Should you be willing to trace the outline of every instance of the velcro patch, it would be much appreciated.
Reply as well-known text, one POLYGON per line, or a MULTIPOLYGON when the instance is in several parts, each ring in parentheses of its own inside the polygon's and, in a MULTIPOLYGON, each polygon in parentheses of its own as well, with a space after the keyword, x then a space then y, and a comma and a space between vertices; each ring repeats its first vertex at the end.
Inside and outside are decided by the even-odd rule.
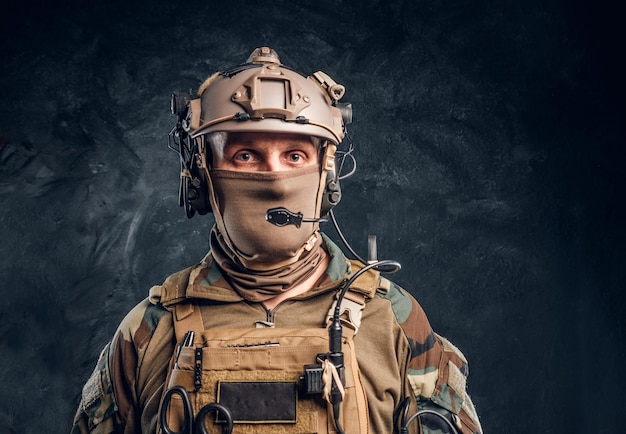
POLYGON ((231 412, 234 423, 256 423, 260 422, 281 423, 296 423, 297 384, 293 382, 219 382, 218 389, 218 402, 228 408, 231 412))
POLYGON ((448 377, 448 384, 461 399, 465 398, 466 382, 466 378, 461 371, 453 362, 449 361, 448 364, 448 368, 449 372, 448 377))
POLYGON ((82 404, 83 410, 89 408, 95 402, 103 396, 104 394, 101 377, 101 373, 97 368, 92 374, 84 386, 82 390, 82 404))

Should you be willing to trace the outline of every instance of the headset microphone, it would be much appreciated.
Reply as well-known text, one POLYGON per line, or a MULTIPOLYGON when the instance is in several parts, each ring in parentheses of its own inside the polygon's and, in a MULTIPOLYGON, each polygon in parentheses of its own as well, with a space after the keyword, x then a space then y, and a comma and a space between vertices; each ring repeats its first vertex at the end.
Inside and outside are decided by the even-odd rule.
POLYGON ((300 228, 303 222, 327 222, 329 218, 304 218, 301 212, 294 213, 283 207, 279 207, 273 208, 267 210, 265 217, 267 221, 279 227, 283 227, 289 225, 294 225, 298 228, 300 228))

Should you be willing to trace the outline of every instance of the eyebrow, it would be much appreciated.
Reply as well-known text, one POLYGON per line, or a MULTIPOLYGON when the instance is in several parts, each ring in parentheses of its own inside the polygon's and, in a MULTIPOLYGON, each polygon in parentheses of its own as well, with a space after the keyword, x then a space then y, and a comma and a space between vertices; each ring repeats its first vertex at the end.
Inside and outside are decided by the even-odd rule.
MULTIPOLYGON (((264 144, 260 145, 256 143, 252 140, 239 140, 231 142, 225 144, 224 149, 235 147, 249 147, 253 149, 258 148, 262 149, 265 148, 273 148, 276 146, 272 144, 264 144)), ((308 141, 303 140, 301 141, 293 141, 283 142, 282 145, 289 149, 300 148, 311 148, 317 151, 318 146, 308 141)))

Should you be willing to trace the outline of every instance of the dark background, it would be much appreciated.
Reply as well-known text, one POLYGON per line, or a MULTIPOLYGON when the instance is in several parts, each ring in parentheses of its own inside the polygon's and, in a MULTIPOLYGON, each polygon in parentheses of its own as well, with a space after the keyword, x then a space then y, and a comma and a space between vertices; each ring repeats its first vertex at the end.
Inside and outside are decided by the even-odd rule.
POLYGON ((362 253, 369 233, 378 235, 379 257, 398 259, 404 268, 393 278, 420 299, 435 329, 458 345, 470 361, 469 388, 487 433, 618 433, 623 426, 624 360, 625 215, 624 198, 624 41, 620 13, 602 2, 490 0, 274 1, 260 5, 255 1, 34 1, 2 7, 0 22, 0 291, 0 433, 67 433, 82 387, 100 351, 126 312, 169 274, 198 261, 206 251, 211 218, 186 219, 177 204, 178 159, 166 146, 166 135, 175 121, 169 113, 170 91, 194 89, 212 72, 244 61, 255 46, 270 45, 278 51, 284 63, 306 73, 323 70, 348 88, 346 99, 354 104, 354 123, 350 128, 359 165, 357 175, 343 182, 344 199, 335 212, 349 240, 362 253))

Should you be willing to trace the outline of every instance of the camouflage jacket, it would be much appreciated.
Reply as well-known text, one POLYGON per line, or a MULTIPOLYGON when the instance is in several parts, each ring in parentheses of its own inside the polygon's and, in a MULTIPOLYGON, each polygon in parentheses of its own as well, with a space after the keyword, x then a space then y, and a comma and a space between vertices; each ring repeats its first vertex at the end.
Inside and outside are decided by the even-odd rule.
MULTIPOLYGON (((246 302, 230 286, 209 254, 200 264, 170 276, 157 292, 167 297, 168 303, 162 303, 159 297, 145 298, 124 318, 111 342, 105 347, 91 376, 83 388, 81 402, 75 417, 71 434, 155 433, 159 407, 170 360, 176 344, 169 305, 190 297, 203 298, 203 318, 214 318, 214 327, 239 327, 261 321, 271 321, 278 327, 325 327, 327 312, 335 297, 336 291, 352 273, 354 266, 345 258, 340 249, 325 237, 325 246, 331 259, 325 274, 310 291, 282 302, 270 312, 262 304, 246 302)), ((466 391, 467 360, 449 341, 433 332, 422 308, 410 294, 398 286, 372 272, 364 281, 376 286, 375 295, 367 300, 358 334, 354 338, 357 358, 368 400, 370 433, 385 434, 392 432, 394 412, 407 395, 412 398, 411 414, 417 408, 429 411, 434 409, 452 421, 463 434, 477 434, 482 432, 474 407, 466 391)), ((421 428, 424 433, 437 433, 437 421, 431 421, 430 428, 427 424, 421 428)), ((411 431, 418 428, 414 422, 411 431)))

